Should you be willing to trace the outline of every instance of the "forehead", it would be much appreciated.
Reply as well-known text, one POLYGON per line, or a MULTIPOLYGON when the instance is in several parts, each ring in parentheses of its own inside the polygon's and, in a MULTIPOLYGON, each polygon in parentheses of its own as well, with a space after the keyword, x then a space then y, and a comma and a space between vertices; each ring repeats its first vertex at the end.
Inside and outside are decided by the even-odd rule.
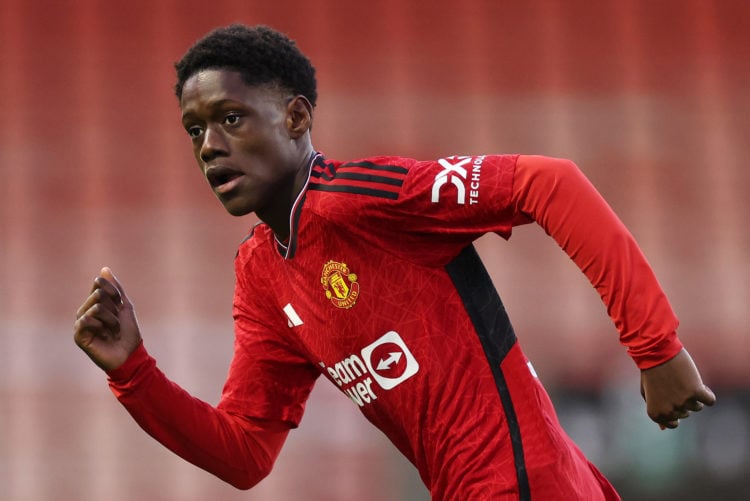
POLYGON ((261 85, 251 86, 245 83, 240 73, 232 70, 216 69, 206 69, 198 72, 186 80, 183 87, 180 105, 184 113, 205 106, 211 106, 220 102, 232 101, 251 105, 258 102, 282 101, 282 93, 273 85, 261 85))

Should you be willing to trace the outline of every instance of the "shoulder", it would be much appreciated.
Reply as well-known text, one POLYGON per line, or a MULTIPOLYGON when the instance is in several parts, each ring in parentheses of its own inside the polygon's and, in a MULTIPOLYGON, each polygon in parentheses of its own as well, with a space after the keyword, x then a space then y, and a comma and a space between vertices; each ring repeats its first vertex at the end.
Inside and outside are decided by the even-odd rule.
POLYGON ((327 213, 330 208, 336 211, 368 208, 394 210, 400 207, 411 207, 414 203, 423 204, 427 202, 435 203, 444 198, 454 196, 460 205, 477 203, 480 191, 494 194, 509 191, 519 154, 493 154, 489 155, 453 155, 435 159, 421 160, 396 156, 377 156, 347 161, 331 160, 320 156, 315 160, 308 185, 308 192, 313 194, 314 201, 308 205, 327 213))
POLYGON ((392 156, 377 156, 346 161, 327 159, 319 156, 315 161, 311 170, 310 179, 308 186, 309 191, 317 192, 338 193, 344 195, 362 195, 368 197, 387 199, 397 199, 400 191, 409 172, 418 162, 408 158, 392 156))

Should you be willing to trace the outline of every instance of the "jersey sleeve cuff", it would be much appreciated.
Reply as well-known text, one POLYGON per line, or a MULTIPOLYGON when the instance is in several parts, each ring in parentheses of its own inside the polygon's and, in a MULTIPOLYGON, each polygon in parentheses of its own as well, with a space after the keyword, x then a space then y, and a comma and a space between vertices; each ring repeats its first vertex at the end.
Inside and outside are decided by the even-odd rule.
POLYGON ((629 354, 640 370, 645 370, 660 365, 670 360, 682 350, 683 346, 676 333, 672 332, 657 344, 641 351, 629 350, 629 354))
POLYGON ((134 388, 139 380, 139 376, 146 372, 150 366, 154 366, 155 362, 152 357, 148 354, 142 341, 120 367, 106 372, 109 384, 113 391, 117 396, 134 388))

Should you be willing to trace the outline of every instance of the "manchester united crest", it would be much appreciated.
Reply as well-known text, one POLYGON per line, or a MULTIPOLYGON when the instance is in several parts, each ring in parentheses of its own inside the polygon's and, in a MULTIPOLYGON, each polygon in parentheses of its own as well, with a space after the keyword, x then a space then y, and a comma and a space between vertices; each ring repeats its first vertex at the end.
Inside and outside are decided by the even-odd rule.
POLYGON ((350 272, 348 266, 344 263, 331 260, 324 264, 321 277, 321 284, 325 290, 325 295, 336 307, 346 309, 350 308, 355 304, 359 294, 360 287, 357 281, 357 275, 350 272))

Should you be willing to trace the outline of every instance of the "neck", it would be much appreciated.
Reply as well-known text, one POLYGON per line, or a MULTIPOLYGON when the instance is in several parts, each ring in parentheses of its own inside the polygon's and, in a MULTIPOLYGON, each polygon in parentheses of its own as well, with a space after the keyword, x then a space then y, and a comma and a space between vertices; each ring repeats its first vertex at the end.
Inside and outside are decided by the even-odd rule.
POLYGON ((289 238, 290 232, 290 219, 292 210, 295 202, 306 182, 309 174, 309 170, 312 159, 315 153, 311 145, 300 161, 299 165, 295 172, 294 177, 284 190, 278 194, 278 199, 280 206, 277 206, 277 210, 265 211, 262 213, 255 213, 259 218, 270 227, 279 241, 284 242, 289 238))

